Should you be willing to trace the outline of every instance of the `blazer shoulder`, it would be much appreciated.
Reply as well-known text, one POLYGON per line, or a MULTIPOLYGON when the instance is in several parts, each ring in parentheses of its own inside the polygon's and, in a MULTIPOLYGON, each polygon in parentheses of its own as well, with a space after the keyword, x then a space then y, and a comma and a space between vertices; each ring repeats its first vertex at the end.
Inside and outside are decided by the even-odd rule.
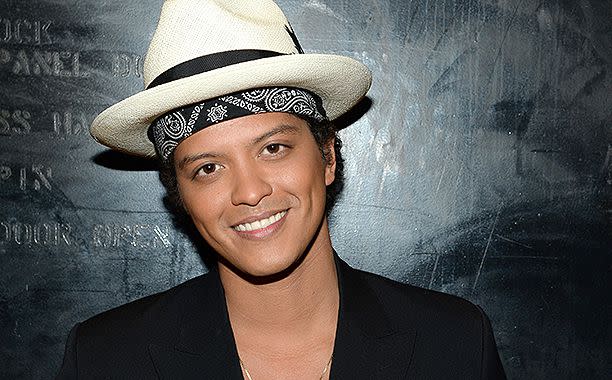
POLYGON ((483 312, 480 307, 465 299, 458 296, 399 282, 373 273, 357 270, 359 276, 368 284, 384 307, 389 309, 391 314, 400 317, 409 315, 413 318, 420 319, 424 322, 431 323, 437 321, 441 323, 456 323, 461 321, 465 322, 480 323, 483 317, 483 312))
POLYGON ((80 338, 94 337, 98 338, 105 337, 109 339, 116 337, 123 337, 127 339, 136 336, 147 336, 151 337, 166 331, 168 325, 176 323, 176 311, 196 297, 196 293, 209 281, 209 275, 205 274, 194 278, 167 290, 138 299, 98 314, 80 323, 78 330, 80 338))
POLYGON ((398 331, 416 331, 416 340, 411 369, 411 378, 506 379, 498 353, 489 319, 480 307, 461 297, 401 283, 378 275, 357 270, 357 275, 374 292, 381 308, 398 331))
MULTIPOLYGON (((174 347, 184 339, 190 340, 190 330, 197 330, 218 307, 209 305, 216 305, 221 289, 216 274, 207 274, 195 278, 163 292, 148 296, 104 312, 76 325, 71 332, 66 347, 63 365, 58 378, 64 379, 77 378, 156 378, 157 369, 154 364, 153 350, 165 349, 174 354, 174 347), (194 308, 198 310, 195 318, 188 313, 194 308)), ((204 338, 210 335, 202 334, 204 338)))

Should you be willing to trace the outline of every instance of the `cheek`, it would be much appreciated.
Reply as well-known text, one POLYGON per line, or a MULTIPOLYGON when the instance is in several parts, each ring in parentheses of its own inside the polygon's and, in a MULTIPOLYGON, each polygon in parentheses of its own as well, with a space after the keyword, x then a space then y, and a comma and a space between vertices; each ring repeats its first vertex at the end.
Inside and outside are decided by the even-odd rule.
POLYGON ((316 159, 320 157, 310 157, 310 159, 306 159, 283 170, 280 176, 278 170, 271 174, 276 177, 275 181, 278 186, 283 188, 287 191, 299 197, 309 196, 310 197, 317 197, 322 191, 325 198, 326 179, 327 175, 321 161, 316 159))
POLYGON ((219 213, 220 208, 221 194, 210 190, 206 190, 194 184, 179 184, 179 193, 182 199, 185 210, 191 217, 194 223, 199 224, 205 223, 219 213))
POLYGON ((221 246, 219 245, 222 238, 222 224, 223 208, 219 206, 218 198, 213 196, 201 195, 202 196, 191 197, 189 201, 185 200, 187 210, 192 222, 206 242, 211 245, 217 252, 221 246))

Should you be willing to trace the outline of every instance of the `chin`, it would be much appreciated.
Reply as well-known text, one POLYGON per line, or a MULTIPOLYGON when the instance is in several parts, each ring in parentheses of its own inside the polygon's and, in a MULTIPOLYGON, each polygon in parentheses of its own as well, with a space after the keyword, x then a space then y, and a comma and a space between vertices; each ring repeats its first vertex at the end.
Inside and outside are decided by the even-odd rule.
POLYGON ((259 282, 273 281, 281 279, 289 275, 300 265, 302 258, 300 255, 284 255, 280 257, 276 255, 272 255, 268 256, 260 256, 248 261, 234 264, 230 262, 225 261, 225 264, 229 264, 230 268, 242 277, 259 282))

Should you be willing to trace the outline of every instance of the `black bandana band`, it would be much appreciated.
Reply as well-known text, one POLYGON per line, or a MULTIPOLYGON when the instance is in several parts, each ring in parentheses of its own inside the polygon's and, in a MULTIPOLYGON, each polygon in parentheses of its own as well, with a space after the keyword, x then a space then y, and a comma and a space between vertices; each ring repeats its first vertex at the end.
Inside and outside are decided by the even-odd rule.
POLYGON ((244 91, 226 95, 170 111, 156 119, 149 128, 148 135, 153 144, 158 155, 163 161, 167 161, 176 147, 182 140, 211 125, 224 121, 244 116, 268 112, 283 112, 290 113, 302 118, 319 122, 326 120, 326 115, 320 98, 315 94, 303 89, 283 87, 271 87, 244 91))

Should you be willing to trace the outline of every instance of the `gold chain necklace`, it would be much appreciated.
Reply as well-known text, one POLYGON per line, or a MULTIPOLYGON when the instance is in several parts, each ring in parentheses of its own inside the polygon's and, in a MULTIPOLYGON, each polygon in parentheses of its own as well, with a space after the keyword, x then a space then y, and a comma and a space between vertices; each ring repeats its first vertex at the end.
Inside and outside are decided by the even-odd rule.
MULTIPOLYGON (((323 370, 319 379, 320 380, 322 380, 329 369, 330 366, 333 358, 333 352, 329 360, 323 370)), ((242 370, 243 370, 246 375, 248 380, 253 380, 248 370, 244 364, 241 358, 239 358, 239 362, 242 370)))

